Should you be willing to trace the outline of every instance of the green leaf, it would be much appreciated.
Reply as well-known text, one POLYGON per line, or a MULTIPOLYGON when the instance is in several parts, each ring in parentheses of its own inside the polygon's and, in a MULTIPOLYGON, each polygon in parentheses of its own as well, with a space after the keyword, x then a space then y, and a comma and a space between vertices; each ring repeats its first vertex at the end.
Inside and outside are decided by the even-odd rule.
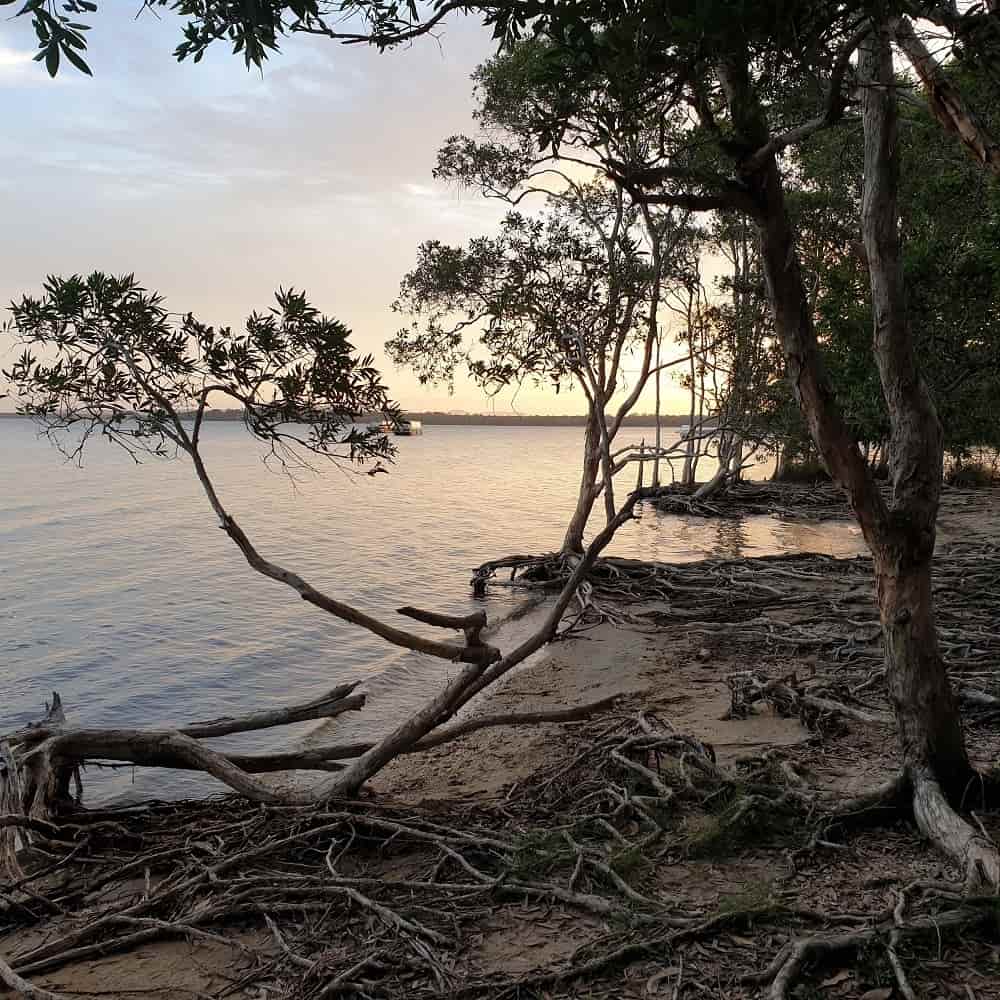
POLYGON ((58 72, 60 57, 60 50, 58 44, 50 44, 46 50, 45 55, 45 60, 46 68, 50 76, 54 78, 58 72))
POLYGON ((63 52, 66 57, 72 65, 76 67, 79 71, 89 76, 93 75, 91 70, 86 62, 70 47, 64 47, 63 52))

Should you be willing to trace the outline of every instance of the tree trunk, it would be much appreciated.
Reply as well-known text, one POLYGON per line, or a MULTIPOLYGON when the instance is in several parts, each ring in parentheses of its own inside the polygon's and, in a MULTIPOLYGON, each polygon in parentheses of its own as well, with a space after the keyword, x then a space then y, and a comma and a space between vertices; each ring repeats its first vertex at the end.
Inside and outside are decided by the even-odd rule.
POLYGON ((585 435, 584 456, 580 487, 576 507, 567 528, 561 551, 568 554, 581 554, 584 549, 584 532, 596 499, 595 485, 601 461, 601 436, 597 416, 593 411, 589 414, 585 435))
MULTIPOLYGON (((933 404, 919 372, 906 316, 899 252, 897 194, 898 155, 895 83, 887 25, 876 20, 858 64, 864 98, 865 160, 862 224, 871 277, 875 312, 875 351, 892 430, 888 449, 894 489, 892 511, 887 508, 863 455, 845 421, 824 368, 785 203, 783 185, 774 155, 737 161, 737 170, 752 202, 761 238, 762 261, 775 328, 786 358, 789 378, 814 440, 833 479, 844 489, 875 558, 878 605, 882 621, 890 693, 898 723, 905 781, 912 795, 913 813, 921 832, 964 867, 968 886, 1000 887, 1000 851, 955 811, 967 790, 978 791, 965 749, 961 721, 938 648, 932 600, 931 569, 941 477, 941 434, 933 404)), ((765 115, 750 80, 748 52, 741 58, 724 61, 717 69, 739 140, 751 149, 763 149, 771 139, 765 115)))
MULTIPOLYGON (((759 207, 762 261, 777 334, 782 342, 793 390, 827 469, 847 494, 875 560, 877 599, 882 620, 890 691, 898 721, 904 765, 910 772, 930 770, 952 795, 972 773, 965 750, 960 717, 937 645, 930 576, 941 475, 941 432, 933 404, 918 369, 905 311, 897 225, 898 163, 894 88, 888 34, 883 28, 861 58, 875 85, 865 87, 865 188, 862 220, 871 273, 875 311, 875 350, 893 430, 889 447, 894 486, 893 511, 887 509, 868 466, 843 417, 823 366, 777 165, 773 157, 744 177, 759 207)), ((750 90, 745 67, 723 67, 721 75, 735 118, 756 146, 768 137, 762 114, 750 90)))
POLYGON ((932 541, 912 530, 899 529, 897 539, 875 553, 876 594, 882 624, 889 695, 896 716, 901 753, 906 767, 930 771, 957 805, 972 774, 966 751, 959 709, 939 649, 931 590, 932 541))
POLYGON ((873 547, 877 543, 879 523, 884 515, 884 506, 861 453, 843 418, 821 360, 811 311, 795 247, 794 234, 785 204, 783 187, 776 163, 771 159, 751 179, 762 207, 758 219, 761 241, 762 264, 776 331, 786 356, 788 377, 812 437, 832 477, 844 489, 868 544, 873 547))
POLYGON ((930 770, 950 798, 957 802, 972 772, 967 756, 959 711, 938 646, 932 595, 931 570, 943 469, 942 431, 933 401, 919 370, 906 308, 898 223, 898 119, 889 31, 886 24, 877 24, 860 51, 859 71, 867 84, 863 92, 865 151, 862 228, 872 287, 875 355, 891 424, 891 436, 888 454, 893 487, 892 511, 874 546, 877 597, 883 629, 888 684, 899 727, 900 743, 905 766, 930 770))
POLYGON ((729 467, 730 481, 734 483, 740 483, 743 479, 744 444, 742 437, 736 436, 731 451, 731 455, 729 461, 729 467))
POLYGON ((1000 145, 984 125, 966 105, 959 90, 946 74, 921 38, 916 33, 910 20, 904 16, 892 19, 891 26, 896 40, 923 84, 931 112, 943 127, 957 136, 974 159, 996 175, 1000 175, 1000 145))
POLYGON ((661 394, 661 373, 660 369, 661 341, 660 335, 657 333, 655 363, 656 367, 655 382, 655 452, 653 464, 653 476, 651 485, 655 488, 660 487, 660 454, 662 447, 661 394))
POLYGON ((696 442, 697 386, 695 328, 695 312, 693 294, 689 289, 686 315, 689 350, 688 362, 689 398, 688 428, 683 468, 681 481, 684 486, 693 485, 695 473, 695 452, 696 442))
POLYGON ((719 492, 728 481, 729 473, 728 460, 723 461, 720 456, 719 464, 716 472, 710 480, 700 486, 693 495, 694 500, 702 500, 707 499, 719 492))
POLYGON ((775 458, 775 467, 770 480, 777 482, 783 481, 787 473, 789 461, 788 457, 789 453, 788 445, 784 443, 779 443, 775 458))

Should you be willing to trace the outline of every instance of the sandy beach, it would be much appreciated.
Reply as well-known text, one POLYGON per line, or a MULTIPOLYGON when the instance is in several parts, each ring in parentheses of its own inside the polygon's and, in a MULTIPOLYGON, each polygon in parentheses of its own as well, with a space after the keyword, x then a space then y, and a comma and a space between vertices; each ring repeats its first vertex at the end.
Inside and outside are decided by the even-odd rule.
MULTIPOLYGON (((898 765, 893 725, 877 683, 880 655, 868 560, 799 556, 696 564, 662 569, 677 598, 629 605, 618 624, 601 624, 548 646, 475 703, 474 714, 487 715, 572 708, 615 696, 614 707, 581 722, 481 729, 435 750, 399 758, 375 778, 363 800, 387 815, 480 831, 472 839, 499 834, 536 852, 581 826, 580 800, 600 793, 601 774, 628 786, 594 751, 644 719, 685 739, 708 772, 724 774, 734 791, 779 768, 794 792, 840 796, 861 794, 893 775, 898 765), (749 672, 841 697, 874 724, 831 713, 782 710, 782 702, 763 700, 735 718, 732 678, 749 672), (703 590, 687 593, 702 576, 703 590)), ((634 939, 639 930, 557 899, 493 903, 455 916, 457 938, 446 953, 449 988, 433 995, 564 995, 622 997, 676 996, 680 981, 692 995, 748 1000, 763 994, 745 975, 765 966, 780 944, 824 921, 877 919, 904 885, 956 877, 956 871, 901 818, 885 823, 874 837, 862 829, 826 834, 810 847, 810 817, 750 791, 747 815, 731 825, 732 807, 719 808, 689 773, 663 834, 648 845, 622 868, 622 886, 639 900, 670 899, 671 913, 691 913, 719 928, 621 965, 609 960, 575 986, 572 971, 634 939)), ((140 998, 222 995, 264 999, 260 963, 282 963, 287 941, 253 921, 235 920, 226 927, 153 940, 117 954, 93 953, 33 979, 38 985, 70 995, 140 998)), ((987 636, 994 592, 981 590, 976 567, 990 575, 997 567, 993 494, 953 500, 942 515, 939 604, 943 627, 962 614, 973 633, 987 636)), ((1000 997, 1000 949, 984 936, 929 944, 913 976, 928 997, 948 997, 951 982, 978 1000, 1000 997)), ((391 884, 441 870, 427 844, 389 841, 350 870, 391 884)), ((350 956, 374 926, 364 911, 348 910, 322 933, 331 955, 350 956)), ((884 998, 881 973, 861 966, 837 978, 835 965, 819 996, 884 998)), ((969 712, 969 742, 974 761, 989 766, 1000 756, 997 714, 969 712)), ((3 956, 40 946, 76 918, 19 930, 0 941, 3 956)), ((144 897, 150 876, 139 871, 104 888, 95 902, 144 897)), ((952 666, 959 679, 988 652, 956 646, 952 666)), ((568 874, 547 846, 533 863, 555 867, 545 883, 565 885, 568 874)), ((256 823, 261 813, 229 799, 238 825, 256 823)), ((642 824, 632 819, 610 832, 632 845, 642 824)), ((284 935, 301 934, 311 918, 283 918, 284 935)), ((644 765, 675 781, 669 761, 647 759, 644 765)), ((971 674, 995 694, 996 682, 978 667, 971 674)), ((995 817, 983 815, 984 829, 1000 834, 995 817)))

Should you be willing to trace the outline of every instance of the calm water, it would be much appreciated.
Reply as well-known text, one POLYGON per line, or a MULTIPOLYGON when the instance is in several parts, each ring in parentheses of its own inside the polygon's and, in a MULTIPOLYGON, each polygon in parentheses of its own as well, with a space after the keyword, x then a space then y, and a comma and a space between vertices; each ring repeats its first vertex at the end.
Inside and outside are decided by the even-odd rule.
MULTIPOLYGON (((126 455, 98 441, 80 468, 68 463, 24 420, 2 420, 0 424, 0 655, 6 667, 0 680, 0 731, 38 716, 51 691, 58 690, 74 720, 98 726, 154 726, 212 717, 309 698, 347 679, 363 679, 371 697, 367 708, 336 729, 345 736, 388 726, 433 691, 450 669, 446 663, 398 650, 303 603, 293 592, 254 574, 216 523, 185 461, 152 461, 137 467, 126 455)), ((472 568, 491 557, 518 552, 542 552, 557 546, 576 495, 582 428, 427 427, 425 436, 398 440, 399 456, 389 476, 349 476, 334 470, 295 484, 263 467, 258 450, 236 423, 212 423, 206 429, 205 454, 222 498, 264 555, 283 563, 333 595, 384 616, 405 603, 458 614, 474 606, 468 586, 472 568)), ((647 513, 619 533, 611 552, 667 561, 803 550, 850 556, 861 549, 857 531, 847 524, 786 524, 765 517, 721 523, 647 513)), ((147 771, 87 777, 91 796, 190 794, 201 779, 147 771)), ((315 723, 253 737, 253 745, 264 750, 306 738, 315 723)), ((492 621, 510 614, 519 599, 501 591, 486 603, 492 621)), ((508 646, 518 626, 511 626, 500 643, 508 646)))

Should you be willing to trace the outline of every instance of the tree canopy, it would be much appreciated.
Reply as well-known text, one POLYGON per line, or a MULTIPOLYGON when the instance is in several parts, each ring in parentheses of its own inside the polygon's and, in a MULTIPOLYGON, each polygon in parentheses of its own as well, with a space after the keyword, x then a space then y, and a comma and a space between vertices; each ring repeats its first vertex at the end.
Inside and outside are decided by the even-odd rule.
POLYGON ((300 291, 278 290, 274 308, 250 314, 242 331, 204 324, 191 315, 169 314, 161 296, 144 288, 133 275, 111 276, 97 272, 88 276, 48 277, 40 297, 27 295, 13 305, 9 329, 24 350, 6 375, 18 388, 23 411, 41 420, 52 433, 77 432, 63 439, 76 455, 94 433, 104 435, 138 458, 144 453, 165 456, 173 446, 196 453, 205 412, 214 399, 239 406, 245 426, 282 463, 303 464, 316 457, 349 462, 385 459, 391 455, 391 444, 380 431, 356 427, 352 421, 372 411, 397 412, 369 355, 361 358, 351 344, 346 326, 321 314, 300 291))

